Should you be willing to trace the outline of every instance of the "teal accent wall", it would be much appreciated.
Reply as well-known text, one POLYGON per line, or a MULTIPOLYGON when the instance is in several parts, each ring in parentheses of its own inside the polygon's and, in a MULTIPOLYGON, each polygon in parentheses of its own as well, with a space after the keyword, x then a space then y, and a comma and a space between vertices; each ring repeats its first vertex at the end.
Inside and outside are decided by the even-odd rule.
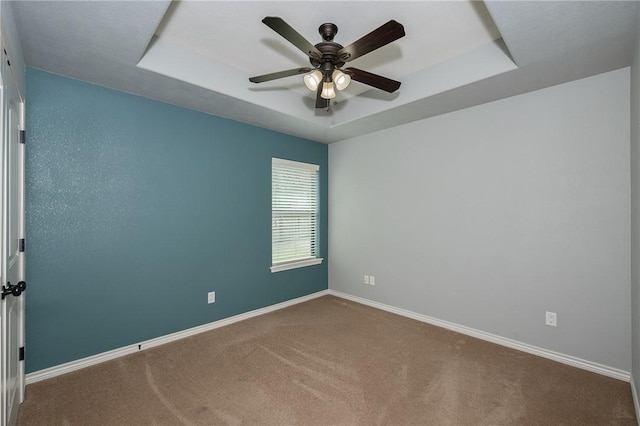
POLYGON ((327 289, 327 192, 328 146, 317 143, 28 68, 27 72, 26 227, 27 249, 26 372, 36 371, 327 289), (320 265, 271 274, 271 161, 274 157, 320 164, 321 215, 320 250, 325 261, 320 265), (207 305, 207 291, 216 291, 216 304, 207 305))

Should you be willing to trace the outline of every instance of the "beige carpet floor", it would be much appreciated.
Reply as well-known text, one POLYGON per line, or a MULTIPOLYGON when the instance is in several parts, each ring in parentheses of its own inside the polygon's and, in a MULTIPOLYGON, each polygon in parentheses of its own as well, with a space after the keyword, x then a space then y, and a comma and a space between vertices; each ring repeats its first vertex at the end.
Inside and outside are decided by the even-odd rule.
POLYGON ((325 296, 311 301, 78 371, 27 386, 27 395, 19 413, 18 425, 378 425, 636 425, 636 419, 629 384, 331 296, 325 296))

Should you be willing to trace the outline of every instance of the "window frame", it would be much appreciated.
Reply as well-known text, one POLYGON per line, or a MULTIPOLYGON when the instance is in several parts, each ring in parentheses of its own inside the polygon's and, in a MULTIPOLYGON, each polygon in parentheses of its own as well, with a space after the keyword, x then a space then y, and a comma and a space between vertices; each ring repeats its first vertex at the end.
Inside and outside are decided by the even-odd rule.
POLYGON ((324 259, 320 255, 319 239, 320 217, 320 166, 315 164, 289 160, 275 157, 272 157, 272 164, 271 183, 272 187, 271 202, 271 218, 272 222, 271 231, 271 265, 270 269, 272 273, 287 270, 305 267, 314 265, 321 264, 324 259), (274 166, 281 166, 314 171, 316 174, 316 199, 315 206, 316 210, 315 215, 315 242, 314 246, 315 252, 313 257, 298 259, 294 259, 275 263, 273 262, 274 250, 274 193, 273 189, 274 181, 274 166))

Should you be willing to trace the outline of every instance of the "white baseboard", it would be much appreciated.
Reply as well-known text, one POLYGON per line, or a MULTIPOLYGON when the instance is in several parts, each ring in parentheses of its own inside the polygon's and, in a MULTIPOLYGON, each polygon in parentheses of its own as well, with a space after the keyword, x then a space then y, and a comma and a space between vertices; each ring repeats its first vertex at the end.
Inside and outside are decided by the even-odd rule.
POLYGON ((636 388, 633 377, 633 375, 630 375, 630 383, 633 400, 636 414, 636 417, 638 425, 640 425, 640 417, 638 417, 640 414, 640 405, 638 400, 638 396, 636 388))
POLYGON ((315 293, 241 314, 181 331, 109 351, 30 373, 26 375, 26 385, 81 369, 143 350, 158 346, 234 323, 301 303, 329 294, 329 290, 324 290, 315 293))
MULTIPOLYGON (((528 353, 549 359, 585 370, 624 381, 630 382, 631 376, 629 372, 610 367, 564 354, 541 348, 468 327, 449 322, 388 305, 333 290, 329 290, 329 294, 406 317, 454 331, 483 340, 528 353)), ((636 401, 636 409, 639 414, 638 405, 636 401)), ((636 389, 632 385, 632 390, 636 389)))
POLYGON ((91 356, 27 374, 26 379, 27 385, 94 365, 140 351, 175 341, 204 332, 301 303, 329 294, 399 315, 444 328, 487 341, 535 355, 623 381, 630 382, 636 411, 640 414, 640 406, 633 381, 629 372, 617 369, 527 344, 482 331, 377 302, 333 290, 324 290, 312 294, 266 307, 174 333, 91 356))

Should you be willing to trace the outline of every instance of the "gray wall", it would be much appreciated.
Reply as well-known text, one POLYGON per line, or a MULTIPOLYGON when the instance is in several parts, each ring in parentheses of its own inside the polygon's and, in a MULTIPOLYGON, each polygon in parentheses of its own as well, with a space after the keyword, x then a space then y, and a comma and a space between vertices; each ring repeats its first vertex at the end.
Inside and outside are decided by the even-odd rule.
POLYGON ((631 281, 632 325, 632 352, 633 356, 632 369, 632 374, 635 384, 640 384, 640 30, 635 45, 631 69, 631 82, 630 86, 631 96, 631 222, 631 281))
POLYGON ((0 1, 0 13, 3 41, 8 52, 14 77, 18 91, 22 99, 25 99, 25 81, 26 77, 25 70, 25 63, 23 55, 22 46, 18 34, 13 12, 13 2, 4 1, 0 1))
POLYGON ((630 325, 630 265, 629 68, 624 69, 335 143, 329 146, 329 288, 627 371, 631 370, 630 325), (558 328, 544 325, 544 310, 558 312, 558 328), (375 287, 363 285, 363 274, 375 275, 375 287))

